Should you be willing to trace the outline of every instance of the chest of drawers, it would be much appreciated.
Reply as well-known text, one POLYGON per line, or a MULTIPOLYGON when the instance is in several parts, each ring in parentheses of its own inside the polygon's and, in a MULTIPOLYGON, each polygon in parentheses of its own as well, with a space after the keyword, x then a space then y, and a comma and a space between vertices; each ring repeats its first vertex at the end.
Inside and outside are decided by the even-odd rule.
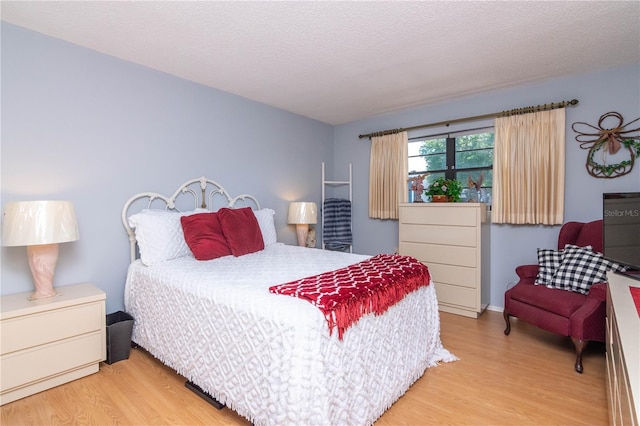
POLYGON ((1 296, 0 328, 0 405, 1 405, 99 371, 99 362, 106 358, 105 315, 105 293, 91 284, 77 284, 57 288, 60 294, 52 298, 30 301, 26 298, 32 292, 1 296))
POLYGON ((402 203, 399 212, 399 254, 413 256, 428 266, 436 288, 440 310, 471 317, 478 317, 487 306, 489 299, 489 228, 487 206, 481 203, 402 203))

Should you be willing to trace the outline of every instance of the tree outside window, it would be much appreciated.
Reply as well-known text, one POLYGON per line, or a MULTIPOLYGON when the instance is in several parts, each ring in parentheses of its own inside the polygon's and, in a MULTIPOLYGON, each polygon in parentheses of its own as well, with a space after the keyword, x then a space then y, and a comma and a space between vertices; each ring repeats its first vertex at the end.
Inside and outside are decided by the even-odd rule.
POLYGON ((482 190, 484 201, 490 200, 492 190, 493 172, 492 174, 493 158, 494 133, 492 130, 479 133, 469 133, 446 137, 426 137, 410 138, 408 147, 409 155, 408 163, 409 178, 426 173, 430 174, 425 179, 424 187, 428 187, 433 180, 439 177, 444 177, 448 179, 457 179, 465 189, 462 195, 462 201, 466 201, 469 194, 468 190, 470 181, 475 182, 482 176, 482 190))

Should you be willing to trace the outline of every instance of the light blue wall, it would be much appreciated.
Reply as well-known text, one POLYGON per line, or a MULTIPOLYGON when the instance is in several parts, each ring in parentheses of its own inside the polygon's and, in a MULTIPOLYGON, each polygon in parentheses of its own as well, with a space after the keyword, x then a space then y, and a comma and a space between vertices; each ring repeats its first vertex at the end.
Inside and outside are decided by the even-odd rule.
MULTIPOLYGON (((368 139, 359 139, 358 135, 381 130, 406 127, 492 113, 532 105, 578 99, 578 106, 566 108, 566 162, 565 221, 588 221, 602 218, 602 192, 640 191, 640 165, 636 164, 631 174, 613 179, 598 179, 590 176, 585 167, 587 150, 580 149, 570 125, 579 120, 596 126, 602 114, 612 111, 618 111, 627 122, 640 117, 640 64, 601 72, 592 73, 473 96, 435 105, 418 107, 346 124, 335 128, 334 166, 338 171, 348 162, 353 162, 354 178, 354 204, 353 208, 354 250, 361 253, 373 254, 383 252, 392 252, 398 245, 398 222, 390 220, 385 221, 368 218, 368 183, 370 143, 368 139)), ((516 280, 514 269, 518 264, 537 263, 536 247, 556 247, 559 227, 491 225, 491 306, 500 308, 504 306, 503 295, 508 285, 516 280)), ((437 133, 445 129, 426 129, 424 133, 437 133)), ((475 127, 481 123, 469 123, 458 127, 475 127)))
MULTIPOLYGON (((276 209, 276 224, 279 240, 295 244, 295 228, 286 224, 286 211, 290 200, 321 201, 320 164, 333 158, 333 128, 329 125, 155 71, 2 22, 1 26, 2 60, 1 201, 52 199, 73 200, 80 228, 80 241, 60 245, 60 255, 54 283, 58 286, 89 280, 107 292, 107 311, 122 309, 124 284, 128 260, 128 240, 120 220, 122 206, 130 196, 146 190, 170 195, 183 181, 204 175, 221 183, 231 194, 250 193, 258 197, 262 206, 276 209)), ((24 247, 1 247, 1 294, 9 294, 33 289, 24 247)))
MULTIPOLYGON (((233 194, 248 192, 257 195, 263 205, 275 209, 279 240, 295 244, 294 229, 286 224, 286 211, 289 200, 320 201, 320 163, 325 160, 328 179, 346 180, 349 162, 353 164, 354 194, 353 212, 354 252, 371 254, 394 251, 398 244, 397 222, 368 219, 368 178, 370 142, 357 136, 374 131, 473 116, 520 107, 578 98, 581 104, 567 109, 567 167, 565 220, 592 220, 601 217, 601 192, 640 190, 640 168, 637 164, 632 174, 616 179, 594 179, 585 170, 586 151, 579 148, 569 124, 579 120, 594 124, 603 113, 616 110, 628 121, 640 117, 640 65, 635 65, 465 98, 436 105, 413 108, 334 127, 110 57, 2 22, 2 58, 1 202, 53 198, 73 200, 82 237, 78 242, 62 244, 56 277, 56 286, 90 280, 108 293, 107 311, 122 309, 123 286, 128 262, 128 241, 120 221, 121 206, 133 194, 144 191, 171 192, 184 180, 204 175, 222 183, 233 194)), ((502 308, 504 288, 515 280, 514 267, 523 263, 535 263, 535 248, 555 246, 558 227, 492 225, 491 305, 502 308)), ((24 249, 1 247, 1 295, 33 289, 24 249)))

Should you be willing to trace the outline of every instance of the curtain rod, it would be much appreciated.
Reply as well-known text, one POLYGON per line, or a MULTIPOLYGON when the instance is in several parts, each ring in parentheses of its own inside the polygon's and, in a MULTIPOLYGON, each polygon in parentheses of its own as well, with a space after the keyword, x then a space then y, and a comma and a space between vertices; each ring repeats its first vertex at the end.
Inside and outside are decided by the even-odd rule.
POLYGON ((576 99, 569 101, 563 101, 558 103, 554 103, 520 108, 494 113, 457 119, 403 128, 385 130, 367 134, 359 135, 359 139, 381 136, 430 127, 443 126, 449 126, 450 124, 454 124, 471 121, 475 121, 492 118, 504 117, 529 113, 545 111, 561 108, 571 105, 577 105, 579 101, 576 99))

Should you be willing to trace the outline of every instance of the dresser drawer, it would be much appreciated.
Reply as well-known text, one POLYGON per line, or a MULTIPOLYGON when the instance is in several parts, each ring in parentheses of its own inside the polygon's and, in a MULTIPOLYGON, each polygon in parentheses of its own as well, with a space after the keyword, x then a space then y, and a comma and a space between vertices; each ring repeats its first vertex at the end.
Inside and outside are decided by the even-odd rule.
POLYGON ((448 246, 406 242, 400 242, 400 253, 403 255, 411 256, 421 261, 429 266, 437 263, 474 268, 478 266, 477 258, 478 256, 477 249, 472 247, 448 246))
POLYGON ((402 242, 418 242, 445 245, 452 245, 472 247, 476 247, 478 239, 477 233, 477 229, 473 227, 457 226, 442 226, 430 225, 408 224, 402 224, 400 227, 400 237, 402 242))
POLYGON ((13 388, 44 379, 92 363, 98 363, 102 358, 102 341, 103 335, 100 330, 95 332, 60 341, 14 353, 1 356, 2 372, 0 380, 0 386, 3 393, 9 391, 13 388))
POLYGON ((16 317, 2 321, 0 331, 1 351, 2 355, 28 348, 64 339, 73 336, 102 329, 105 318, 103 312, 104 302, 95 302, 64 308, 45 311, 32 315, 16 317))
POLYGON ((439 303, 452 305, 458 307, 475 310, 478 310, 477 301, 478 296, 477 294, 477 290, 468 288, 455 286, 446 284, 436 283, 436 292, 439 303))
POLYGON ((424 209, 419 206, 400 206, 400 222, 404 224, 424 224, 439 225, 462 226, 474 227, 478 225, 477 208, 467 208, 464 206, 450 206, 430 205, 428 209, 424 209))
POLYGON ((427 264, 430 272, 431 278, 434 282, 442 284, 449 284, 474 289, 479 288, 480 283, 479 281, 477 269, 459 266, 454 266, 434 263, 432 264, 427 264))

